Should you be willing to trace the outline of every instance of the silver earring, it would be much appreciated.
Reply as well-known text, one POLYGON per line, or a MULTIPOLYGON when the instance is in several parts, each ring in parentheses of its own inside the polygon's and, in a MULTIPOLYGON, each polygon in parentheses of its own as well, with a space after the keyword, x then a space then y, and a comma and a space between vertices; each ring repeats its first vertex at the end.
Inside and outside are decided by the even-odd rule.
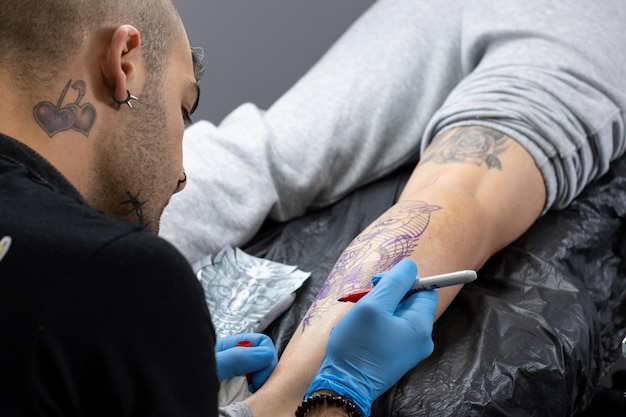
POLYGON ((112 93, 112 100, 111 104, 117 104, 118 106, 118 110, 120 109, 122 105, 126 104, 129 108, 133 108, 131 101, 132 100, 138 100, 137 96, 132 95, 129 90, 126 90, 127 94, 126 98, 122 100, 118 100, 115 96, 115 92, 112 93))

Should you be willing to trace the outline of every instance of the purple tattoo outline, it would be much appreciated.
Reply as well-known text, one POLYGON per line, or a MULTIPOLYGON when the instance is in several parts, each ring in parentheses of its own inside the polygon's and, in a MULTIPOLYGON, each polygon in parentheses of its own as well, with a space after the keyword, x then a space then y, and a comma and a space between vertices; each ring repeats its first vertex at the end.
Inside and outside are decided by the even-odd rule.
POLYGON ((336 299, 353 291, 366 288, 371 286, 370 279, 373 274, 386 271, 401 260, 407 258, 414 250, 430 222, 432 212, 440 210, 441 207, 431 205, 422 201, 412 200, 398 203, 356 237, 344 251, 335 264, 328 277, 302 321, 302 332, 309 326, 312 319, 319 315, 320 311, 329 307, 319 305, 329 298, 336 299), (366 275, 365 270, 374 272, 366 275))

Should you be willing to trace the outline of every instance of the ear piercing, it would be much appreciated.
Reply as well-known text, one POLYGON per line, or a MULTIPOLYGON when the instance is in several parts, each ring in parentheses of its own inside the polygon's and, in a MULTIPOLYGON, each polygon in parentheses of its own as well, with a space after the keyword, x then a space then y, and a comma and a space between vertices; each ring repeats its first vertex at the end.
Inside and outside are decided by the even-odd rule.
POLYGON ((122 105, 126 104, 129 108, 133 108, 131 101, 132 100, 138 100, 138 97, 132 95, 129 90, 126 90, 127 94, 127 96, 125 99, 119 100, 115 97, 115 92, 112 93, 112 100, 111 104, 117 104, 118 108, 118 110, 120 109, 122 105))

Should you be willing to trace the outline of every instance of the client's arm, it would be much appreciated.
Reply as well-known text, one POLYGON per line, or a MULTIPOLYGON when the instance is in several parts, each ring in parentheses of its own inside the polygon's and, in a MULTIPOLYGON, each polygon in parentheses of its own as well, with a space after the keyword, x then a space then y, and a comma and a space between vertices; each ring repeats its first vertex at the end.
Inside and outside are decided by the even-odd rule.
MULTIPOLYGON (((545 188, 541 175, 532 158, 518 143, 497 131, 477 126, 469 126, 452 129, 440 135, 430 147, 415 170, 398 202, 354 239, 338 260, 321 290, 284 352, 273 374, 261 390, 247 400, 256 416, 292 416, 320 365, 331 329, 352 305, 335 301, 340 297, 356 289, 368 287, 373 274, 387 270, 404 257, 416 260, 421 277, 462 269, 479 269, 490 256, 522 234, 538 217, 545 204, 545 188)), ((438 318, 459 291, 459 286, 439 290, 438 318)))
MULTIPOLYGON (((433 352, 432 330, 437 303, 437 290, 432 290, 406 296, 415 280, 417 269, 414 261, 406 259, 398 263, 390 270, 382 275, 376 287, 366 295, 336 325, 330 335, 322 363, 310 385, 304 401, 295 413, 297 417, 345 416, 352 417, 369 416, 373 401, 392 386, 406 372, 433 352), (397 346, 412 346, 399 352, 397 346)), ((258 365, 257 354, 249 356, 250 349, 237 350, 230 348, 222 362, 226 372, 240 360, 258 365)), ((235 403, 219 410, 222 417, 251 416, 251 410, 245 403, 235 403)), ((235 374, 246 371, 240 368, 235 374)), ((250 334, 234 337, 249 337, 250 334)), ((221 361, 218 357, 218 370, 221 361)), ((243 368, 251 369, 247 364, 243 368)))

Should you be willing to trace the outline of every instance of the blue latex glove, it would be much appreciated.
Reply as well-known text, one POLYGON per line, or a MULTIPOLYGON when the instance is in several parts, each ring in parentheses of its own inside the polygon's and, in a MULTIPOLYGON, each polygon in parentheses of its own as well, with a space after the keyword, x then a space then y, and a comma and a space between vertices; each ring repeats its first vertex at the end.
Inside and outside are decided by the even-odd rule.
POLYGON ((325 355, 319 370, 312 382, 305 398, 319 390, 330 390, 349 398, 359 407, 364 416, 369 416, 372 402, 399 380, 405 373, 431 354, 433 350, 432 331, 438 296, 436 290, 418 292, 401 301, 410 289, 416 278, 417 268, 412 260, 403 260, 386 273, 372 291, 357 302, 332 330, 326 349, 325 355))
POLYGON ((226 379, 251 373, 252 375, 252 383, 248 387, 251 392, 254 392, 260 388, 268 378, 277 364, 278 360, 276 351, 272 340, 267 336, 263 334, 253 333, 245 333, 236 335, 228 336, 217 339, 215 348, 216 356, 218 378, 220 383, 226 379), (238 347, 237 343, 244 340, 252 342, 253 347, 238 347))

